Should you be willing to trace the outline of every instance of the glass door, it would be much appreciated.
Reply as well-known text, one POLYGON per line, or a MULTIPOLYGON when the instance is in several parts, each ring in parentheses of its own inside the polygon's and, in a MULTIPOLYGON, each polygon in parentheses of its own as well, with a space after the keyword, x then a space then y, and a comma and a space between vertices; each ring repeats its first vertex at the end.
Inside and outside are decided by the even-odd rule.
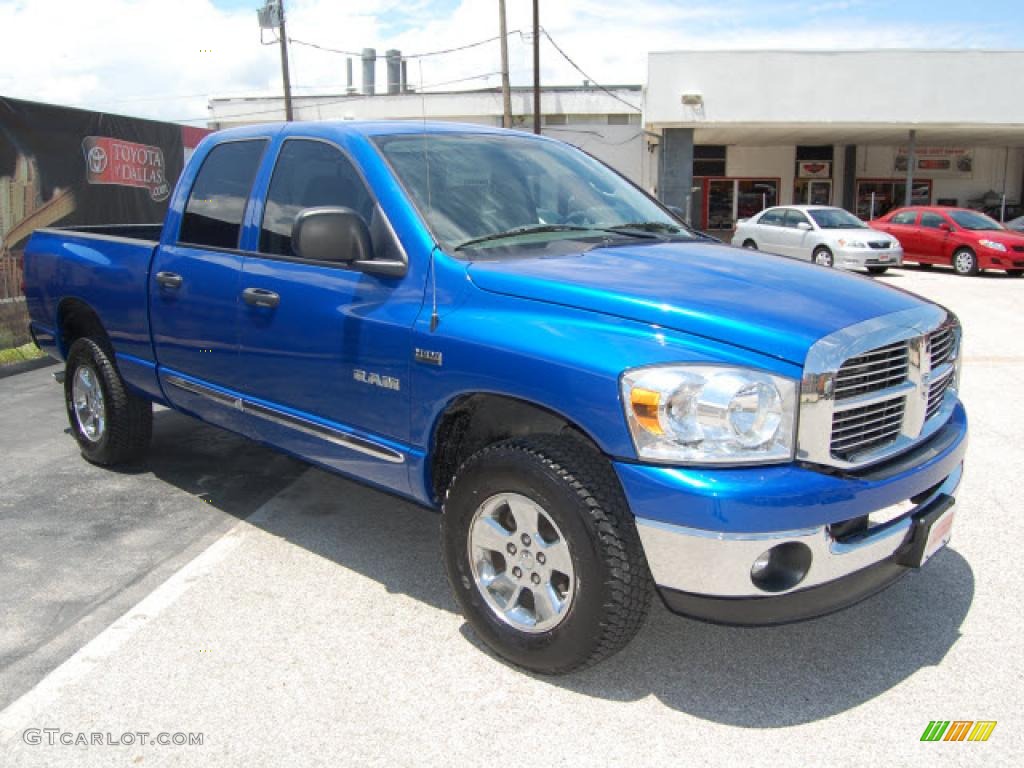
POLYGON ((706 228, 710 230, 727 230, 732 228, 734 223, 734 201, 735 183, 733 179, 712 179, 707 182, 707 197, 708 203, 706 228))

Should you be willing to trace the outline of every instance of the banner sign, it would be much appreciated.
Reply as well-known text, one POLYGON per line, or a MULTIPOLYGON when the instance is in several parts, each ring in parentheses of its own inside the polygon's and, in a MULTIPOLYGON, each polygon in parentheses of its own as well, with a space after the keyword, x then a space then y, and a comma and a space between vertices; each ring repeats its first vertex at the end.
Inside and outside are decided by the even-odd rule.
POLYGON ((0 300, 22 296, 21 254, 28 238, 35 229, 54 226, 157 223, 164 219, 170 194, 191 152, 209 131, 204 129, 0 97, 0 300))
MULTIPOLYGON (((955 177, 966 177, 973 174, 973 150, 969 148, 944 146, 925 146, 915 148, 915 172, 920 172, 924 175, 930 177, 950 176, 955 177)), ((894 171, 905 174, 908 169, 909 151, 908 146, 899 146, 894 159, 894 171)))
POLYGON ((87 136, 82 143, 86 166, 86 179, 89 184, 115 184, 132 187, 146 188, 155 202, 165 200, 171 192, 165 175, 165 162, 161 147, 122 141, 109 137, 87 136))

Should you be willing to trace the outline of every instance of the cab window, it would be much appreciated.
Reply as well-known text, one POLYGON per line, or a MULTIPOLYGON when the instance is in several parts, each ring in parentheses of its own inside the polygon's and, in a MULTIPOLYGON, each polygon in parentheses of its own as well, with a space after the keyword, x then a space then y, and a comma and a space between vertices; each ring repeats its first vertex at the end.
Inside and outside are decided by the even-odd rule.
POLYGON ((911 225, 915 223, 917 215, 917 211, 906 211, 895 214, 890 221, 892 224, 911 225))

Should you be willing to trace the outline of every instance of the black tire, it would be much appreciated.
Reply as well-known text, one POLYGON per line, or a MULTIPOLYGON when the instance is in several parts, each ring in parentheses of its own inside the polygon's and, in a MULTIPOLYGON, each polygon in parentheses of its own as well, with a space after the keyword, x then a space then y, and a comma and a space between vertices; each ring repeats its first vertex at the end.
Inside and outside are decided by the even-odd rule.
POLYGON ((757 244, 752 239, 748 239, 743 242, 742 247, 747 249, 758 250, 757 244))
POLYGON ((867 270, 870 274, 879 275, 883 274, 887 272, 888 268, 887 266, 868 266, 867 270))
POLYGON ((956 274, 962 276, 976 276, 979 272, 978 263, 976 255, 968 248, 959 248, 952 256, 951 263, 956 274))
POLYGON ((75 341, 70 348, 66 363, 64 386, 66 407, 72 434, 80 446, 82 456, 91 463, 107 466, 117 465, 139 459, 144 455, 150 443, 152 431, 152 403, 135 395, 127 389, 113 361, 113 354, 106 345, 94 338, 82 338, 75 341), (104 427, 97 436, 91 439, 85 432, 76 413, 74 401, 74 382, 81 368, 88 368, 88 374, 94 376, 102 393, 102 410, 105 415, 104 427))
POLYGON ((834 267, 834 257, 831 251, 826 246, 819 246, 813 251, 812 258, 813 263, 830 268, 834 267))
POLYGON ((442 538, 447 575, 464 616, 482 640, 497 654, 517 665, 542 674, 564 674, 595 664, 620 650, 637 634, 649 611, 653 589, 651 579, 636 527, 615 473, 607 460, 579 439, 567 436, 545 435, 499 442, 472 455, 458 470, 446 494, 442 518, 442 538), (479 507, 496 495, 512 493, 528 497, 556 523, 569 549, 576 585, 564 617, 551 630, 535 633, 519 630, 502 619, 488 603, 474 577, 469 553, 470 527, 479 507))
POLYGON ((1024 269, 1009 269, 1005 271, 1009 277, 1021 277, 1024 273, 1024 269))
POLYGON ((916 265, 918 269, 925 270, 929 270, 933 268, 933 264, 920 262, 916 265))

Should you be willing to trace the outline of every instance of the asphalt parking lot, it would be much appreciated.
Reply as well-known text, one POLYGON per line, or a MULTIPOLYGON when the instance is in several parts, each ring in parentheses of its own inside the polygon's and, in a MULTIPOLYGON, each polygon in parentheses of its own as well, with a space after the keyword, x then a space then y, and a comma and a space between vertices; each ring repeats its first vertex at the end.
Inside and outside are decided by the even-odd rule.
POLYGON ((1017 530, 1024 505, 1024 415, 1015 401, 1024 375, 1024 281, 995 274, 969 279, 944 270, 905 269, 881 280, 935 299, 958 312, 966 332, 962 394, 972 422, 971 446, 950 548, 883 594, 842 613, 798 625, 760 629, 723 628, 676 617, 657 605, 646 627, 624 652, 595 668, 564 678, 535 677, 508 667, 484 650, 457 612, 444 579, 435 514, 166 411, 156 415, 154 451, 147 462, 124 473, 100 470, 80 460, 66 428, 61 391, 46 369, 0 380, 0 598, 4 619, 0 648, 0 761, 4 766, 219 765, 713 765, 1020 765, 1024 760, 1024 650, 1019 603, 1024 588, 1017 530), (27 743, 26 728, 75 733, 201 733, 203 744, 71 746, 27 743), (999 721, 987 743, 921 743, 922 731, 932 719, 999 721))

